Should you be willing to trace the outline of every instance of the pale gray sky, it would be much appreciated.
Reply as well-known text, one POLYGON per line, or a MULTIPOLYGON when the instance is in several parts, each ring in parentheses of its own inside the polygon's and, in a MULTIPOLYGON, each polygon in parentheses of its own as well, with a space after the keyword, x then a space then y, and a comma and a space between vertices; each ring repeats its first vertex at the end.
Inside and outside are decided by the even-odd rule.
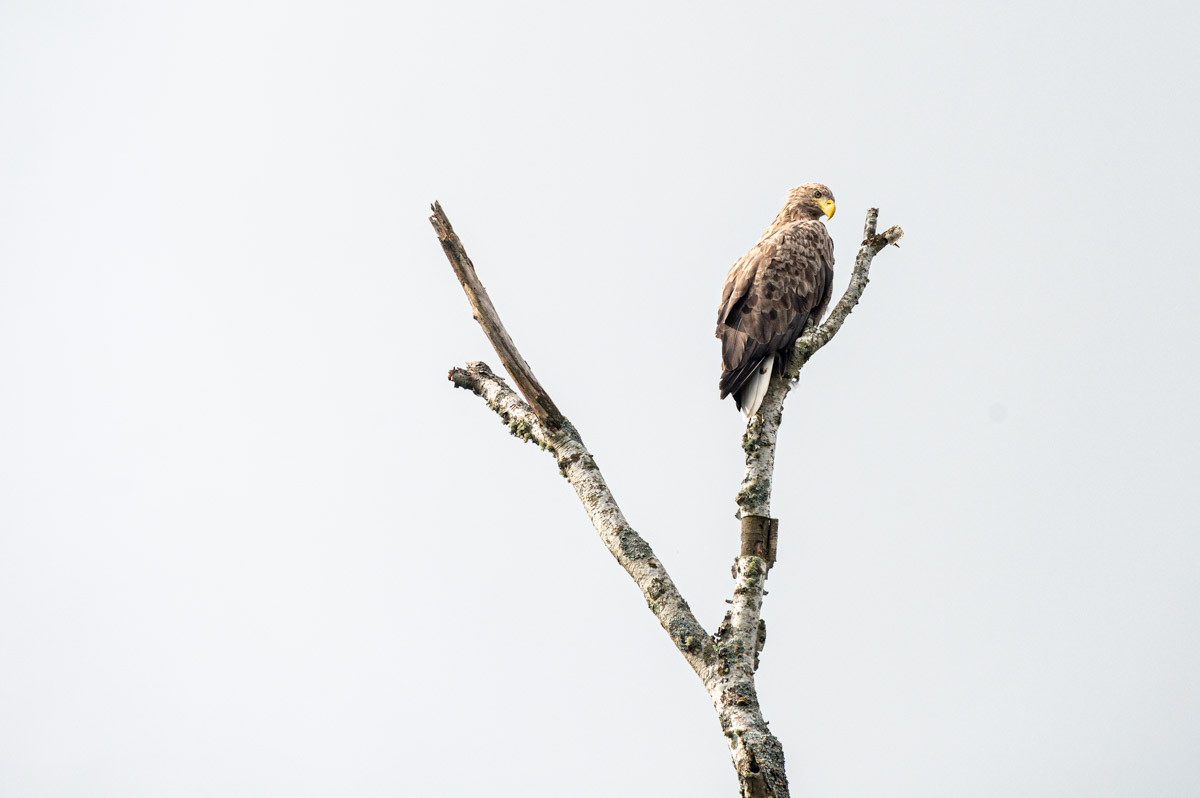
POLYGON ((716 627, 731 589, 741 415, 717 399, 718 351, 712 332, 721 279, 799 182, 821 180, 837 193, 838 286, 844 285, 868 205, 908 236, 877 259, 866 297, 836 341, 809 365, 785 415, 774 503, 783 535, 764 613, 770 630, 758 687, 799 796, 1193 796, 1200 793, 1200 571, 1196 265, 1198 86, 1194 3, 605 3, 5 3, 0 13, 0 719, 0 795, 11 796, 734 795, 728 751, 705 693, 597 537, 550 457, 511 438, 481 402, 445 381, 450 366, 492 356, 426 222, 428 202, 442 201, 520 347, 594 452, 630 520, 653 544, 704 624, 716 627))

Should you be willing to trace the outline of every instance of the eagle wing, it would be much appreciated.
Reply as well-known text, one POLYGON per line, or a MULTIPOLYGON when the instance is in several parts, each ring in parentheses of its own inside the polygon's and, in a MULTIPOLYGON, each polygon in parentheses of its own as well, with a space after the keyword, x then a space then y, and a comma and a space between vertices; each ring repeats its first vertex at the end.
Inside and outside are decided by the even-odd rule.
POLYGON ((833 244, 823 222, 809 220, 790 224, 765 237, 733 265, 725 280, 715 335, 722 340, 722 374, 720 382, 721 397, 738 393, 767 357, 777 357, 779 366, 786 366, 794 344, 810 318, 819 321, 828 306, 832 287, 833 244))

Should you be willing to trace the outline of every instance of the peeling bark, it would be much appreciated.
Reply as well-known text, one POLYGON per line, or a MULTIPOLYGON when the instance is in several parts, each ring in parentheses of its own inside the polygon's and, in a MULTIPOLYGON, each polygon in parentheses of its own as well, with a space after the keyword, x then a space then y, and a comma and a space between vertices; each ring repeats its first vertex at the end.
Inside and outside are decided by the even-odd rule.
MULTIPOLYGON (((637 584, 653 614, 707 689, 728 743, 743 798, 789 798, 783 748, 764 720, 754 681, 767 630, 760 616, 770 562, 762 556, 744 553, 736 559, 733 571, 735 585, 729 610, 715 634, 710 635, 697 620, 648 542, 629 525, 576 428, 559 412, 508 335, 440 205, 434 204, 431 221, 478 320, 525 399, 514 391, 484 363, 473 362, 449 372, 453 385, 473 392, 498 414, 514 436, 537 445, 554 455, 562 475, 569 481, 607 549, 637 584)), ((849 288, 824 324, 809 328, 797 342, 792 365, 785 374, 774 376, 759 414, 750 421, 742 441, 746 454, 746 473, 736 499, 740 516, 769 516, 775 445, 784 400, 802 365, 834 336, 863 293, 871 260, 885 245, 896 243, 904 233, 896 226, 876 236, 877 209, 867 213, 866 230, 849 288)))

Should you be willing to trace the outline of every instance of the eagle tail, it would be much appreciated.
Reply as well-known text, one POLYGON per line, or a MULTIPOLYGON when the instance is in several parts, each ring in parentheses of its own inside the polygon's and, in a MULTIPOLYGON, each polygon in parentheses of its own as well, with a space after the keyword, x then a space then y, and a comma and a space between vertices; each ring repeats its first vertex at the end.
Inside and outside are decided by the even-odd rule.
POLYGON ((774 367, 775 359, 774 355, 768 355, 754 369, 735 398, 739 408, 747 420, 753 417, 760 407, 768 388, 774 367))

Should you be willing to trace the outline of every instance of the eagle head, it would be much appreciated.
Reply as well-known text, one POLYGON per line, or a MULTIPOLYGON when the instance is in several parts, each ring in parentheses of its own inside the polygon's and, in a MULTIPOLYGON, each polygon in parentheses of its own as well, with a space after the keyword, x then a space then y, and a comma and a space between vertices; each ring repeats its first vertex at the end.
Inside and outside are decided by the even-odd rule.
POLYGON ((823 216, 828 219, 832 218, 836 210, 834 196, 828 187, 820 183, 806 183, 792 189, 788 195, 786 209, 796 220, 809 219, 819 219, 823 216))

